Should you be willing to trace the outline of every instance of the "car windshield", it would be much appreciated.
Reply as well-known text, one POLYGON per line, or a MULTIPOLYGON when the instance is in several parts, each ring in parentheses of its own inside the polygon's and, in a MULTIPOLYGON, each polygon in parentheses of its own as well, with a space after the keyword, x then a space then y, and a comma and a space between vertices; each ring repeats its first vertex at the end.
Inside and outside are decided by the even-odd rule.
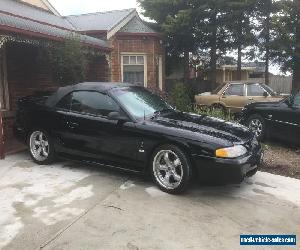
POLYGON ((266 84, 262 84, 263 88, 272 96, 276 96, 278 94, 276 92, 267 85, 266 84))
POLYGON ((113 95, 126 109, 130 113, 136 118, 140 118, 152 116, 157 113, 168 110, 174 110, 171 106, 158 96, 143 88, 139 87, 131 87, 127 88, 123 88, 111 90, 113 95))
POLYGON ((227 84, 222 84, 220 85, 215 89, 212 91, 212 94, 218 94, 218 92, 227 84))

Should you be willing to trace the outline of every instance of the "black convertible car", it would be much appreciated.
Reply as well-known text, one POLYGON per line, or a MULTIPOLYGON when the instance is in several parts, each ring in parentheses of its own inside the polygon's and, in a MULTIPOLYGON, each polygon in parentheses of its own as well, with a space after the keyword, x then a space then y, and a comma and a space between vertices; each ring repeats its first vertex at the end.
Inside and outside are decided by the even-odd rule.
POLYGON ((253 133, 243 126, 234 124, 206 116, 190 114, 177 111, 160 98, 142 87, 127 84, 105 83, 84 83, 71 86, 63 87, 51 94, 41 94, 19 99, 15 127, 16 136, 28 144, 32 158, 37 164, 51 164, 56 156, 114 167, 142 173, 150 173, 155 181, 162 190, 171 193, 178 193, 184 190, 195 173, 204 179, 210 176, 216 177, 220 176, 228 181, 241 182, 245 177, 255 174, 259 166, 262 156, 261 147, 253 133))
POLYGON ((255 133, 260 141, 266 137, 270 137, 279 139, 295 145, 300 145, 300 91, 299 93, 294 94, 279 102, 271 102, 253 103, 246 106, 240 114, 241 118, 241 123, 247 126, 255 133))

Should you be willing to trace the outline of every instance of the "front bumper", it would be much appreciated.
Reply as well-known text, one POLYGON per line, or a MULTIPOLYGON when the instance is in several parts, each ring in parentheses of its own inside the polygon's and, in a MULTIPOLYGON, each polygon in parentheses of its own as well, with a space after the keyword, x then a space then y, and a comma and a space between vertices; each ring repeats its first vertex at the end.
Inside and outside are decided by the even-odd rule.
POLYGON ((234 159, 228 159, 209 157, 205 157, 197 155, 192 156, 194 164, 196 168, 199 180, 205 183, 215 183, 213 182, 222 183, 240 183, 247 177, 254 175, 260 167, 262 163, 263 159, 263 151, 261 147, 252 152, 248 155, 240 158, 234 159))

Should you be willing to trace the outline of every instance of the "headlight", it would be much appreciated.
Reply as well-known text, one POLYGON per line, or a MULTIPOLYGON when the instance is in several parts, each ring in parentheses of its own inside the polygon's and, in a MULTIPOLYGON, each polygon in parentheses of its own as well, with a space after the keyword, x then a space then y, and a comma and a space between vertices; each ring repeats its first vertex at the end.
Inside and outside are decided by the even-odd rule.
POLYGON ((224 148, 216 150, 216 156, 220 158, 236 158, 245 155, 247 153, 247 149, 243 146, 241 145, 237 145, 232 147, 226 148, 224 148))

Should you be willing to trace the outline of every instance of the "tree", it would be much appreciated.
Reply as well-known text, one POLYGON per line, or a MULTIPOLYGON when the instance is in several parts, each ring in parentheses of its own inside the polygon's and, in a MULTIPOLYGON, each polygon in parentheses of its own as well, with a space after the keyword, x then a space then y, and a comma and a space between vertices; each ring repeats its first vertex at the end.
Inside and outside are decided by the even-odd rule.
POLYGON ((196 12, 190 2, 185 0, 175 0, 171 1, 165 0, 139 0, 140 5, 144 10, 144 15, 157 22, 159 29, 166 35, 166 39, 168 55, 174 57, 184 57, 184 80, 186 84, 189 77, 189 65, 190 53, 195 51, 197 46, 197 41, 195 35, 195 16, 196 12))
POLYGON ((255 28, 254 15, 255 5, 257 0, 228 0, 227 3, 227 20, 226 22, 231 35, 231 48, 237 50, 238 59, 237 62, 237 79, 240 80, 242 79, 242 63, 243 49, 244 49, 255 44, 256 37, 255 34, 255 28))
POLYGON ((259 0, 257 4, 257 9, 258 33, 259 31, 258 38, 259 42, 258 43, 259 50, 263 55, 264 53, 265 69, 265 84, 269 85, 270 81, 269 76, 270 56, 271 42, 272 19, 272 15, 275 11, 276 9, 275 5, 272 0, 259 0))
POLYGON ((225 54, 228 44, 227 37, 228 33, 224 24, 226 13, 224 10, 227 2, 227 0, 213 0, 209 1, 203 0, 195 0, 194 5, 197 10, 196 22, 195 24, 197 27, 197 36, 198 46, 201 51, 205 50, 209 51, 210 58, 209 67, 209 77, 210 81, 214 84, 216 83, 217 69, 217 62, 221 54, 225 54))
POLYGON ((281 0, 278 4, 279 7, 276 13, 272 17, 274 25, 274 40, 271 45, 272 50, 271 55, 272 59, 277 63, 281 65, 282 72, 293 71, 293 92, 300 89, 300 4, 299 0, 281 0))
POLYGON ((71 35, 63 42, 51 44, 49 46, 46 50, 46 54, 51 64, 54 77, 57 82, 63 86, 66 85, 78 83, 85 79, 87 64, 87 55, 84 50, 77 36, 71 35))
POLYGON ((296 18, 294 19, 295 25, 295 45, 293 59, 293 92, 298 91, 300 88, 300 4, 299 0, 294 0, 293 3, 294 17, 296 18))

